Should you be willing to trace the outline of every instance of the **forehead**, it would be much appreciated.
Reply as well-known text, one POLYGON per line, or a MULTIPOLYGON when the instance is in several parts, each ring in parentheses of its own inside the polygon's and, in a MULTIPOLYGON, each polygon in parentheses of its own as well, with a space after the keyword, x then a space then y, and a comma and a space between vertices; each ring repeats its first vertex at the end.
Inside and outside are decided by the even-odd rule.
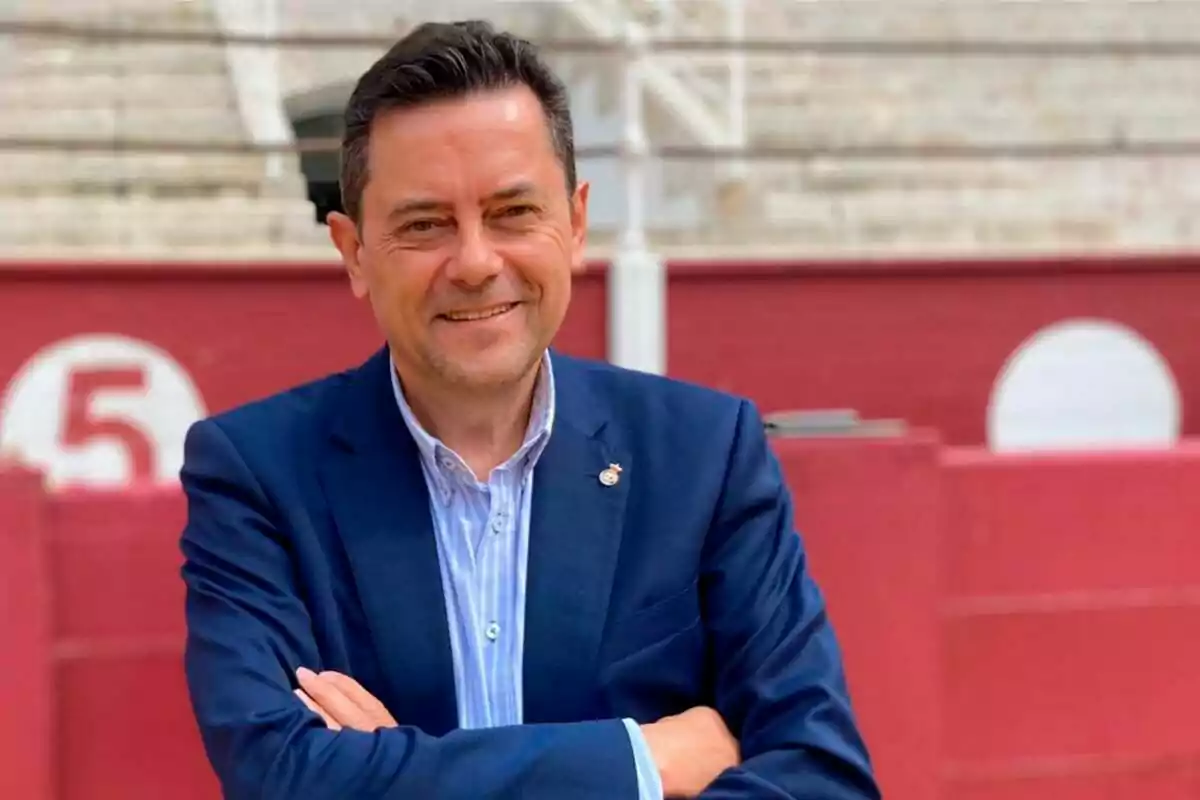
POLYGON ((535 95, 527 87, 521 86, 428 103, 415 108, 392 110, 379 116, 372 127, 368 152, 369 164, 365 201, 374 198, 386 203, 415 193, 451 199, 456 195, 482 196, 514 182, 525 182, 544 189, 556 181, 561 185, 564 177, 553 147, 546 117, 535 95))

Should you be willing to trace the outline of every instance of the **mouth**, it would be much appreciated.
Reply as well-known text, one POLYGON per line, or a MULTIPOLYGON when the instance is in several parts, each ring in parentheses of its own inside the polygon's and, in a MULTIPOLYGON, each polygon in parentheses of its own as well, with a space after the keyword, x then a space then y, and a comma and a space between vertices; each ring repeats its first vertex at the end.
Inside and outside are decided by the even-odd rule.
POLYGON ((475 322, 495 318, 508 313, 517 308, 520 304, 515 302, 496 305, 481 309, 455 311, 447 312, 438 315, 439 319, 452 322, 475 322))

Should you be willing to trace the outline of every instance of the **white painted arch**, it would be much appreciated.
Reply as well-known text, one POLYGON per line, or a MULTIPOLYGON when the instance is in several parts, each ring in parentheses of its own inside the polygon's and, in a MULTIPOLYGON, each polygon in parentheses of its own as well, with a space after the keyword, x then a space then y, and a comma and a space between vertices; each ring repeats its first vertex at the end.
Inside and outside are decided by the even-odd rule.
POLYGON ((1146 338, 1128 326, 1106 319, 1077 318, 1060 321, 1036 332, 1013 352, 994 384, 987 414, 987 438, 990 449, 1001 452, 1123 449, 1171 447, 1179 438, 1181 426, 1181 400, 1178 385, 1166 360, 1146 338))

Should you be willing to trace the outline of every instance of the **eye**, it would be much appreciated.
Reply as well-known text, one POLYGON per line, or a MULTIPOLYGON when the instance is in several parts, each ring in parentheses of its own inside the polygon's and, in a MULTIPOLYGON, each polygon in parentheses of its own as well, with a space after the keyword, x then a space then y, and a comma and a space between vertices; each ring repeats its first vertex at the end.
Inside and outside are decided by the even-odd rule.
POLYGON ((437 219, 428 218, 414 220, 403 226, 402 232, 407 233, 423 233, 430 232, 441 226, 442 221, 437 219))
POLYGON ((519 205, 509 206, 502 210, 500 215, 504 217, 517 217, 531 213, 532 213, 536 210, 534 206, 526 204, 524 205, 519 205))

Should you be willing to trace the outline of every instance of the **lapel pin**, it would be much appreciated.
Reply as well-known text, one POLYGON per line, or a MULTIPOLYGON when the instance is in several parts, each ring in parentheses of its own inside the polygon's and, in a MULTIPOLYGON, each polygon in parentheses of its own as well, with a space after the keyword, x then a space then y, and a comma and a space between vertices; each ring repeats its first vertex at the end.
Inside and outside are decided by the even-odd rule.
POLYGON ((599 473, 599 480, 602 485, 609 487, 616 485, 619 481, 622 469, 619 464, 613 463, 599 473))

